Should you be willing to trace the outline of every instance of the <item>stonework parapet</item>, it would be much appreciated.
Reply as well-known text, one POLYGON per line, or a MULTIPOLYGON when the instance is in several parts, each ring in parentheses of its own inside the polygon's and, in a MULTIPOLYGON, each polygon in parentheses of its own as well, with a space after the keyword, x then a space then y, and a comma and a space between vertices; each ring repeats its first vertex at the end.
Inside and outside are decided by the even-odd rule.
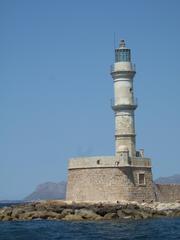
POLYGON ((84 157, 72 158, 69 160, 69 164, 68 169, 77 169, 96 168, 106 168, 129 167, 146 167, 151 168, 151 162, 149 158, 132 158, 130 162, 132 163, 130 164, 126 164, 123 162, 119 161, 119 156, 95 156, 91 157, 84 157))
POLYGON ((133 166, 147 167, 151 167, 151 162, 150 158, 135 157, 134 156, 131 160, 133 166))

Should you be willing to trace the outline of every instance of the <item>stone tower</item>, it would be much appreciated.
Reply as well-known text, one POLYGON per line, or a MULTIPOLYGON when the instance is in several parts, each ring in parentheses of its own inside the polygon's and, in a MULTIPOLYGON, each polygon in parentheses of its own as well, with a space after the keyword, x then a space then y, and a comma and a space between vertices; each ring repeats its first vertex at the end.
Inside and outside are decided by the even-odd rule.
POLYGON ((111 72, 114 82, 114 103, 112 107, 115 113, 115 141, 116 155, 120 156, 122 159, 121 154, 122 149, 126 149, 129 153, 130 158, 136 156, 135 135, 134 112, 137 106, 137 105, 134 99, 133 88, 133 78, 135 74, 135 68, 131 61, 131 54, 130 49, 126 48, 124 40, 121 40, 119 48, 115 49, 115 63, 112 65, 111 72))
POLYGON ((114 100, 112 106, 115 113, 115 156, 105 156, 83 157, 73 158, 69 160, 68 173, 67 196, 66 195, 67 200, 78 201, 93 201, 97 202, 102 201, 116 201, 125 200, 142 202, 155 200, 153 188, 151 165, 150 159, 144 157, 144 150, 136 151, 136 141, 134 117, 134 112, 137 107, 137 104, 134 98, 133 87, 133 79, 135 75, 135 68, 131 61, 131 53, 130 49, 126 48, 124 40, 120 42, 119 48, 115 49, 115 62, 110 69, 114 84, 114 100))

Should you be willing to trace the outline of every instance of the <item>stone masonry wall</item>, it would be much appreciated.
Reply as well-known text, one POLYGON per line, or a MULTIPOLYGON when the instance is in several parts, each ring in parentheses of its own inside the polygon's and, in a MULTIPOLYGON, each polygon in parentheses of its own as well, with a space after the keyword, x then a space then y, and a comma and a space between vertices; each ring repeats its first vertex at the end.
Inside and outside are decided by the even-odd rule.
POLYGON ((103 202, 108 201, 112 201, 125 200, 142 202, 143 201, 148 201, 154 200, 154 195, 152 181, 152 177, 151 168, 139 167, 114 167, 110 168, 73 169, 69 169, 68 176, 67 196, 67 200, 80 201, 101 201, 103 202), (138 186, 138 173, 142 172, 145 174, 146 184, 145 186, 138 186))
POLYGON ((129 199, 130 201, 134 201, 143 202, 143 201, 148 202, 155 201, 155 195, 153 187, 153 183, 152 174, 151 168, 133 167, 132 170, 133 174, 134 184, 131 189, 130 194, 131 197, 129 199), (138 173, 144 173, 145 175, 145 185, 139 186, 138 181, 138 173))
POLYGON ((162 202, 173 202, 180 201, 180 185, 172 184, 156 184, 155 187, 156 197, 157 201, 162 202))

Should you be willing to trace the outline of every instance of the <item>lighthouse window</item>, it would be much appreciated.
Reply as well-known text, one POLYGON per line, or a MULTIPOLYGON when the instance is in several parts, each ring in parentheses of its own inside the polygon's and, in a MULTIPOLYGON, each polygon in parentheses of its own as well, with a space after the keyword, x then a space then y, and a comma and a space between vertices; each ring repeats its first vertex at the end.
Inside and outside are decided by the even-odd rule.
POLYGON ((145 185, 146 184, 145 181, 145 174, 143 173, 138 173, 138 184, 141 185, 145 185))
POLYGON ((119 55, 119 61, 124 61, 125 62, 130 61, 130 50, 128 49, 121 49, 119 55))
POLYGON ((97 162, 98 166, 100 163, 100 159, 98 159, 97 162))

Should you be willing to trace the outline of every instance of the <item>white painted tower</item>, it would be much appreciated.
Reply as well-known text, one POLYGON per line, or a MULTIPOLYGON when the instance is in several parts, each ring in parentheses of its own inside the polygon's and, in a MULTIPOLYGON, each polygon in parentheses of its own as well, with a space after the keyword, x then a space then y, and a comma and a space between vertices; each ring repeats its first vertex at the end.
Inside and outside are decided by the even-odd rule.
POLYGON ((133 85, 133 79, 135 75, 135 67, 131 61, 131 53, 130 49, 126 48, 124 40, 121 40, 119 47, 115 49, 115 63, 112 65, 111 72, 114 84, 114 101, 112 107, 115 113, 115 147, 116 155, 119 156, 120 154, 120 162, 125 156, 123 155, 129 155, 128 162, 131 165, 131 158, 136 156, 136 143, 134 112, 137 107, 137 102, 134 98, 133 85))

